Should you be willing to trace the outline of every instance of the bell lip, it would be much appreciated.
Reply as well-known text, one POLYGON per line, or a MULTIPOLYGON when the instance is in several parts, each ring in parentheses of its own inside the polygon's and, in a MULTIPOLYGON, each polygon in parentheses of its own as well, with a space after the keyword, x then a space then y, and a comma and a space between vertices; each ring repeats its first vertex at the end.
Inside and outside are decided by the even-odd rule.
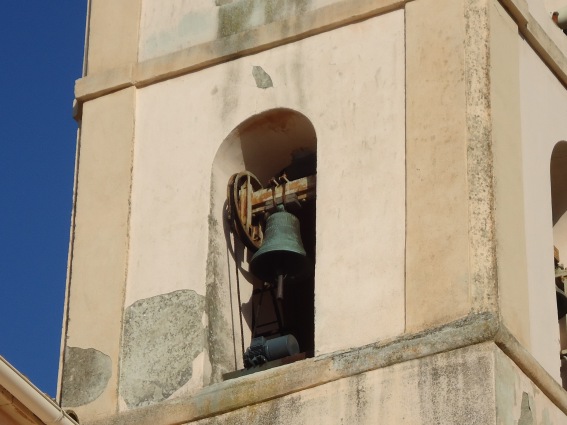
MULTIPOLYGON (((298 262, 303 263, 297 267, 298 272, 291 275, 284 274, 284 278, 286 282, 298 282, 312 277, 314 273, 314 263, 308 256, 292 251, 288 251, 287 254, 291 254, 298 262)), ((258 259, 270 254, 272 252, 265 252, 258 256, 254 255, 249 264, 249 271, 257 278, 266 282, 275 283, 278 275, 276 271, 271 269, 268 271, 264 271, 265 267, 259 267, 258 259)))

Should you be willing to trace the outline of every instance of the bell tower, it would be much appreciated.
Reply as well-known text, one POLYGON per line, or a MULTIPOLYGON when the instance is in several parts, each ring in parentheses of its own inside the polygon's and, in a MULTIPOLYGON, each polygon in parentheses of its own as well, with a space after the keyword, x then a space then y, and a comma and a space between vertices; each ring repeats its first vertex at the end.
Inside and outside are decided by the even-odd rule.
POLYGON ((563 388, 561 363, 566 361, 564 307, 563 258, 563 146, 567 138, 567 39, 552 17, 557 5, 541 0, 132 0, 89 0, 84 74, 75 85, 78 150, 58 398, 84 424, 282 424, 286 423, 421 424, 562 424, 566 422, 567 394, 563 388))

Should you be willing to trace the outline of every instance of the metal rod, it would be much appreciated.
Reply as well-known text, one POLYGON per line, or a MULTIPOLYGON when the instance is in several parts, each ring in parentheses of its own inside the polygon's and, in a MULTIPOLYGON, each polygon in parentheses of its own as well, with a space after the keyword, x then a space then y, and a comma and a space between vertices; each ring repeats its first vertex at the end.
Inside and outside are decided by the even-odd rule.
POLYGON ((272 287, 271 285, 270 290, 273 306, 277 321, 280 335, 283 335, 284 329, 284 320, 283 313, 284 315, 283 309, 281 306, 282 303, 277 300, 273 286, 272 287))
MULTIPOLYGON (((260 290, 260 297, 256 311, 253 315, 252 337, 252 338, 256 337, 256 332, 257 324, 262 304, 263 296, 265 288, 262 288, 261 292, 260 290)), ((262 284, 265 285, 265 283, 262 284)))
POLYGON ((277 290, 277 299, 279 300, 283 300, 283 286, 284 276, 280 274, 278 275, 277 290))

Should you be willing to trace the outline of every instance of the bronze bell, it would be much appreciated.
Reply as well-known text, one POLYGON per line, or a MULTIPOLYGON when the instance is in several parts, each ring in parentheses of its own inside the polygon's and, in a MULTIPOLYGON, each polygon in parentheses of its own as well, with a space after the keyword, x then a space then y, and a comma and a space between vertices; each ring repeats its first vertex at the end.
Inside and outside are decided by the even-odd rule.
POLYGON ((259 249, 250 260, 250 272, 267 283, 278 283, 278 299, 283 297, 283 289, 282 285, 284 279, 293 279, 298 280, 306 277, 312 273, 312 264, 306 253, 301 240, 299 219, 292 214, 285 211, 278 211, 267 218, 263 242, 259 249))

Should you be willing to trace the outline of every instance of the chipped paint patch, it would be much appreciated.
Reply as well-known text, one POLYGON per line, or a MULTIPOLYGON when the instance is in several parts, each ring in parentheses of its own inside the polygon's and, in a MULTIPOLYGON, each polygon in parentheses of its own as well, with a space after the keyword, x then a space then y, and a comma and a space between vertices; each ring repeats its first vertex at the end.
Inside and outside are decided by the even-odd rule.
POLYGON ((475 353, 473 349, 464 349, 447 356, 430 356, 420 360, 417 372, 417 384, 419 399, 419 409, 422 423, 435 424, 447 423, 447 418, 451 418, 453 423, 485 424, 492 423, 493 415, 490 408, 483 408, 483 403, 490 407, 490 401, 480 402, 486 394, 492 394, 492 384, 489 378, 493 367, 490 353, 475 353), (474 422, 470 419, 474 415, 474 422))
POLYGON ((310 7, 311 0, 238 0, 227 2, 228 1, 217 0, 216 6, 221 6, 219 9, 219 17, 218 36, 222 38, 236 34, 252 28, 278 21, 282 21, 290 17, 305 13, 310 7))
POLYGON ((531 425, 535 424, 534 419, 530 405, 529 395, 524 391, 522 395, 521 410, 520 417, 518 421, 518 425, 531 425))
POLYGON ((252 73, 258 88, 266 89, 274 86, 271 78, 269 74, 265 72, 261 66, 253 66, 252 73))
POLYGON ((62 406, 75 407, 85 405, 95 400, 104 392, 112 373, 112 362, 109 356, 99 351, 92 348, 84 349, 76 347, 67 347, 65 354, 65 359, 63 369, 62 396, 62 406))
POLYGON ((201 323, 205 304, 204 297, 191 290, 181 290, 138 301, 127 308, 125 312, 121 359, 120 382, 120 394, 129 408, 149 405, 165 400, 190 380, 193 374, 193 360, 205 349, 205 329, 201 323))

